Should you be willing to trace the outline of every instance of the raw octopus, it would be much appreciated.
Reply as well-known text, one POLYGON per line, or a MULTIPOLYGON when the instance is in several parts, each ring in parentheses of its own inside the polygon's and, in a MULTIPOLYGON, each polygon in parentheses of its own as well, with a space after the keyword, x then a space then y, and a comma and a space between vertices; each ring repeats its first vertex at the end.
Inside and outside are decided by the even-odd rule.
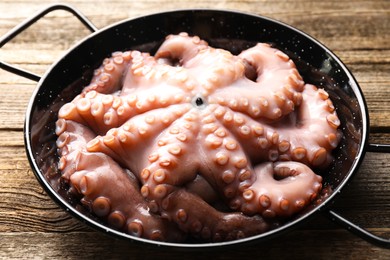
POLYGON ((212 47, 198 37, 183 33, 168 36, 154 55, 136 50, 112 53, 95 72, 90 84, 75 98, 60 109, 56 125, 57 145, 60 157, 59 164, 63 181, 69 184, 69 193, 78 195, 85 206, 109 226, 141 238, 174 242, 186 241, 190 237, 200 241, 222 241, 238 239, 262 233, 274 227, 280 219, 287 219, 307 207, 319 194, 322 188, 322 177, 312 170, 328 167, 332 160, 331 151, 337 147, 341 137, 339 119, 327 92, 304 82, 294 63, 285 53, 264 43, 259 43, 235 56, 227 50, 212 47))

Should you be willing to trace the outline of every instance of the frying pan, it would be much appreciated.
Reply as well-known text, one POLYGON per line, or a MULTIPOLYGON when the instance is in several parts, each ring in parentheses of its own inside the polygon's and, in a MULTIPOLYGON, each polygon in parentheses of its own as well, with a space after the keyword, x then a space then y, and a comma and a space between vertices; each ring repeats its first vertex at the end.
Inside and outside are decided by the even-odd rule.
POLYGON ((56 62, 50 68, 42 77, 4 62, 0 62, 0 67, 18 75, 37 81, 37 87, 30 100, 26 114, 24 130, 25 145, 27 156, 37 179, 52 199, 73 216, 96 229, 120 238, 152 244, 184 248, 203 248, 229 246, 244 243, 254 243, 274 237, 294 228, 318 213, 323 214, 364 239, 379 246, 390 247, 390 241, 372 234, 341 216, 330 208, 337 196, 356 173, 367 152, 390 152, 390 144, 369 144, 369 119, 367 106, 362 92, 354 77, 342 62, 322 44, 308 35, 290 26, 274 20, 260 16, 231 11, 203 9, 170 11, 122 21, 100 30, 78 11, 67 5, 54 5, 46 8, 20 24, 0 39, 0 47, 47 14, 56 10, 65 10, 77 17, 92 33, 73 47, 56 62), (317 202, 281 226, 265 233, 243 239, 226 242, 210 243, 169 243, 153 241, 134 237, 107 227, 85 211, 78 201, 68 196, 58 180, 59 174, 57 167, 58 158, 56 151, 54 129, 58 111, 63 104, 72 100, 91 79, 93 70, 114 51, 136 49, 153 53, 167 34, 176 34, 184 31, 209 41, 210 46, 224 48, 236 54, 258 42, 268 42, 285 52, 293 59, 306 82, 325 88, 329 93, 342 123, 343 137, 339 146, 334 152, 334 163, 322 173, 324 180, 324 190, 317 202))

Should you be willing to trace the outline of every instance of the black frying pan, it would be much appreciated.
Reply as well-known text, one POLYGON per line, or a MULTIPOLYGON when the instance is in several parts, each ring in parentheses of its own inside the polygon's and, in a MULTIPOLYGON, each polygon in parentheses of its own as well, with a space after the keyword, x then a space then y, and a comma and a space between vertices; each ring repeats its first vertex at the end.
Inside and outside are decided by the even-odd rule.
POLYGON ((0 39, 0 48, 22 31, 48 13, 60 9, 71 12, 93 33, 71 49, 62 57, 41 77, 0 61, 0 67, 11 72, 39 82, 27 109, 25 123, 25 148, 32 168, 38 180, 52 198, 63 208, 77 218, 97 229, 121 238, 146 242, 152 244, 186 248, 218 247, 249 242, 256 242, 273 237, 293 228, 320 212, 372 243, 385 247, 390 247, 390 241, 376 236, 350 222, 329 208, 337 196, 357 171, 367 151, 378 152, 390 152, 390 145, 368 144, 369 130, 369 119, 367 106, 361 90, 351 73, 333 53, 320 43, 306 34, 285 24, 263 17, 235 12, 218 10, 183 10, 161 13, 123 21, 100 30, 96 29, 82 14, 67 5, 54 5, 43 10, 21 24, 0 39), (56 152, 54 128, 58 110, 65 103, 73 99, 89 81, 95 68, 114 51, 133 49, 154 52, 167 34, 176 34, 183 31, 207 40, 211 46, 225 48, 236 54, 257 42, 268 42, 287 53, 293 59, 306 82, 323 87, 329 92, 342 123, 341 128, 344 135, 339 148, 334 151, 335 161, 323 174, 325 191, 316 203, 283 225, 265 233, 244 239, 227 242, 202 244, 180 243, 164 243, 136 238, 105 226, 84 211, 77 200, 67 197, 58 181, 57 156, 56 152))

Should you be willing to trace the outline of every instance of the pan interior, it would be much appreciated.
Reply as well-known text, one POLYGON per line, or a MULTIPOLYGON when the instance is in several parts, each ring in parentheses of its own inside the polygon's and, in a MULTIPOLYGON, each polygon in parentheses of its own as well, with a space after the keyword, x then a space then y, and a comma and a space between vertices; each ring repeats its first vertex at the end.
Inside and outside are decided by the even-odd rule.
MULTIPOLYGON (((277 229, 255 237, 259 239, 293 225, 325 205, 344 185, 354 172, 360 161, 367 133, 368 122, 366 107, 361 91, 353 77, 334 55, 315 40, 295 29, 270 19, 240 13, 214 10, 183 10, 166 13, 157 14, 121 22, 106 28, 90 36, 79 43, 57 62, 52 67, 42 78, 31 100, 26 117, 26 148, 33 169, 38 179, 55 201, 86 222, 100 228, 98 220, 89 215, 77 201, 67 195, 63 186, 59 180, 59 172, 57 168, 58 157, 55 143, 56 137, 54 130, 59 108, 74 98, 89 81, 95 68, 114 51, 135 49, 154 53, 167 34, 176 34, 184 31, 204 39, 212 46, 227 49, 235 55, 259 42, 268 42, 285 52, 293 59, 306 82, 326 89, 329 93, 342 123, 343 138, 339 147, 334 152, 334 163, 321 173, 324 178, 324 192, 316 203, 284 225, 277 229)), ((119 233, 120 237, 128 235, 119 233)))

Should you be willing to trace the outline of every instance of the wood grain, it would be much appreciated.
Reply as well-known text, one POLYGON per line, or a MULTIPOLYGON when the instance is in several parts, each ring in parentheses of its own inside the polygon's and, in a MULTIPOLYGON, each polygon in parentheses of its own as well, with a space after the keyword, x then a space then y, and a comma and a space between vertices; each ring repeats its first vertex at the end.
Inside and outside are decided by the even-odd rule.
MULTIPOLYGON (((218 250, 206 250, 190 251, 144 245, 116 239, 91 229, 69 215, 51 200, 36 179, 27 160, 24 148, 23 129, 26 108, 37 83, 0 70, 0 259, 116 259, 120 258, 143 259, 178 259, 189 258, 240 259, 256 258, 285 259, 332 259, 390 259, 390 251, 370 244, 345 230, 319 214, 296 229, 269 241, 218 250)), ((347 66, 355 76, 365 96, 369 110, 371 123, 370 142, 390 143, 390 2, 385 0, 364 1, 336 0, 325 1, 319 0, 258 1, 252 0, 219 1, 215 0, 184 1, 164 0, 115 1, 68 0, 62 1, 77 8, 89 18, 99 29, 121 20, 161 11, 188 8, 221 8, 264 15, 292 25, 316 38, 334 52, 347 66)), ((390 154, 367 153, 360 169, 332 207, 337 212, 376 234, 390 238, 390 154)), ((72 46, 90 33, 74 18, 61 10, 45 17, 11 42, 0 49, 0 60, 17 65, 41 75, 72 46)), ((27 17, 53 2, 28 0, 2 0, 0 4, 0 36, 27 17)))

